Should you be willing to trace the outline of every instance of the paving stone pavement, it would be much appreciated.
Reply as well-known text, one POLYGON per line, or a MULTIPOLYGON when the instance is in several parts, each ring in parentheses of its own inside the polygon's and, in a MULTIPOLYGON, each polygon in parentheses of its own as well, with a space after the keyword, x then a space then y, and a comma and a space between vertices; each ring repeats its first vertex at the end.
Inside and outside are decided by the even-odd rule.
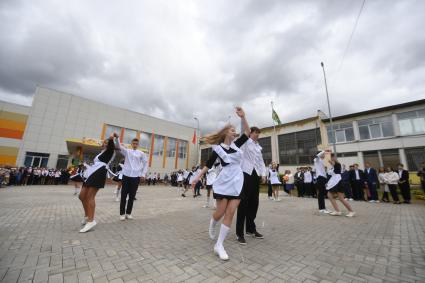
POLYGON ((231 260, 223 263, 212 253, 213 244, 207 233, 211 210, 203 208, 204 199, 178 198, 175 188, 161 186, 149 187, 140 187, 133 214, 135 220, 121 222, 118 218, 119 204, 113 201, 112 194, 114 187, 110 186, 98 193, 96 216, 98 224, 95 231, 84 234, 78 233, 82 216, 82 208, 78 199, 72 195, 72 186, 33 187, 0 189, 0 281, 6 282, 207 282, 425 282, 425 204, 407 205, 352 203, 358 215, 352 219, 345 217, 320 216, 316 214, 316 200, 286 197, 280 202, 270 202, 262 194, 257 222, 258 230, 266 235, 264 240, 247 238, 248 246, 240 246, 235 242, 234 225, 225 245, 231 260))

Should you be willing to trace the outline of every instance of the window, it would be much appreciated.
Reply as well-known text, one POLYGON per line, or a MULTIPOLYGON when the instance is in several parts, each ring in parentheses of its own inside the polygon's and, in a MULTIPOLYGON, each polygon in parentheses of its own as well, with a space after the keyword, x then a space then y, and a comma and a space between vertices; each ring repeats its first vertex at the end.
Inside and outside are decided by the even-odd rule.
POLYGON ((163 153, 164 147, 164 136, 158 135, 154 135, 154 144, 153 155, 159 156, 163 156, 164 152, 163 153))
POLYGON ((379 168, 380 167, 380 163, 378 151, 365 151, 364 153, 363 151, 363 156, 365 164, 366 163, 370 163, 371 167, 375 168, 379 168))
POLYGON ((337 154, 339 158, 340 157, 357 157, 358 155, 358 153, 356 152, 347 152, 345 153, 339 153, 337 154))
POLYGON ((28 152, 26 152, 24 163, 25 166, 28 167, 47 167, 48 161, 50 155, 46 153, 28 152))
POLYGON ((352 123, 351 122, 349 123, 345 123, 337 124, 333 126, 334 130, 334 135, 332 135, 331 127, 327 126, 328 137, 329 139, 329 143, 334 143, 334 142, 336 138, 336 143, 348 142, 354 140, 354 132, 352 123))
POLYGON ((410 171, 415 171, 421 168, 421 164, 425 161, 425 147, 418 147, 414 148, 409 148, 405 149, 406 158, 407 158, 408 167, 410 171))
POLYGON ((272 161, 272 152, 271 141, 271 137, 262 137, 264 138, 259 138, 258 141, 259 145, 262 147, 262 154, 264 161, 266 165, 270 164, 272 161))
POLYGON ((178 148, 178 152, 179 158, 186 159, 187 157, 187 149, 188 143, 187 141, 179 140, 178 148))
POLYGON ((105 135, 104 138, 108 138, 109 137, 114 133, 116 133, 118 135, 122 134, 121 133, 121 127, 114 126, 110 125, 106 125, 105 135))
POLYGON ((397 166, 400 162, 399 153, 398 149, 390 149, 388 150, 382 150, 380 151, 382 159, 383 167, 388 167, 397 168, 397 166))
POLYGON ((176 139, 174 138, 169 137, 167 143, 167 157, 176 157, 176 139))
POLYGON ((373 139, 385 137, 394 136, 394 132, 393 128, 392 119, 390 115, 385 117, 381 117, 362 120, 358 121, 359 131, 361 140, 373 139))
POLYGON ((425 133, 425 109, 421 109, 423 110, 412 111, 398 114, 397 116, 401 135, 410 135, 421 134, 425 133))
POLYGON ((56 165, 56 169, 66 169, 68 167, 68 163, 69 157, 68 155, 58 155, 57 163, 56 165))
POLYGON ((126 129, 125 128, 122 142, 125 144, 131 144, 131 143, 134 138, 137 138, 137 132, 136 130, 126 129))
POLYGON ((140 135, 140 139, 139 146, 143 149, 149 153, 151 149, 152 134, 143 132, 141 132, 140 135))
POLYGON ((317 145, 321 143, 320 129, 314 129, 310 130, 287 134, 279 135, 278 138, 280 161, 281 164, 286 165, 292 165, 309 164, 313 163, 313 159, 317 151, 317 145))

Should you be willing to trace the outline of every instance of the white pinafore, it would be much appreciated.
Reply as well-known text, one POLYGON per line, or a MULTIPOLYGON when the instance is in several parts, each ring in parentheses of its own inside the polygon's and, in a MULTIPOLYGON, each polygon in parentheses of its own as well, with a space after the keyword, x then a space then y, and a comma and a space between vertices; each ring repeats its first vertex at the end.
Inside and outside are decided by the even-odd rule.
POLYGON ((115 158, 115 151, 108 164, 99 160, 98 158, 104 151, 104 150, 96 156, 93 161, 93 165, 89 165, 85 164, 87 168, 88 169, 84 171, 84 177, 86 180, 94 173, 99 169, 103 167, 105 167, 107 170, 107 178, 110 178, 111 176, 115 176, 117 175, 113 173, 109 167, 109 163, 115 158))
POLYGON ((269 169, 269 175, 270 173, 269 177, 271 186, 272 185, 280 185, 281 183, 279 179, 279 175, 277 170, 275 170, 269 169))
POLYGON ((334 173, 333 167, 332 169, 328 170, 328 174, 332 176, 331 177, 327 183, 326 186, 326 190, 329 190, 336 186, 342 179, 341 174, 338 174, 334 173))
POLYGON ((242 157, 243 153, 233 142, 229 147, 237 152, 231 153, 226 153, 221 145, 214 145, 213 149, 218 155, 227 165, 222 167, 222 169, 213 183, 213 190, 215 194, 227 196, 239 196, 241 192, 244 180, 244 176, 241 167, 242 157))

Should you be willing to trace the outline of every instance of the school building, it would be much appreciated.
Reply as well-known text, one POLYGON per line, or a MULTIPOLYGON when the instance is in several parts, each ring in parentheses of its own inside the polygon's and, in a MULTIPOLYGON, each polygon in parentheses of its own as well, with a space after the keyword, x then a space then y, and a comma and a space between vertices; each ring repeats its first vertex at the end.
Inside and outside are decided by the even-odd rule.
MULTIPOLYGON (((0 166, 26 166, 56 168, 63 168, 91 160, 101 151, 100 142, 114 132, 119 133, 121 143, 129 145, 133 138, 138 138, 140 142, 140 149, 149 155, 149 172, 163 173, 190 167, 196 164, 198 159, 197 145, 192 143, 196 128, 157 118, 151 116, 91 100, 75 95, 43 87, 37 87, 31 106, 24 106, 0 101, 0 166)), ((114 161, 119 162, 118 158, 114 161)))

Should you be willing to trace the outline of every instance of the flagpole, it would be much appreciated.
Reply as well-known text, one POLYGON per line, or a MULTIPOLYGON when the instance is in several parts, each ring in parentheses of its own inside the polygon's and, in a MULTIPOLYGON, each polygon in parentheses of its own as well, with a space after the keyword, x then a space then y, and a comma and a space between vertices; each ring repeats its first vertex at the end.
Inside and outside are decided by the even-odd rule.
MULTIPOLYGON (((278 147, 278 139, 275 126, 275 122, 273 118, 272 121, 273 119, 273 127, 275 138, 275 147, 276 147, 275 151, 277 163, 280 164, 279 150, 278 147)), ((271 101, 272 115, 273 116, 274 107, 272 106, 274 106, 273 101, 271 101)))

